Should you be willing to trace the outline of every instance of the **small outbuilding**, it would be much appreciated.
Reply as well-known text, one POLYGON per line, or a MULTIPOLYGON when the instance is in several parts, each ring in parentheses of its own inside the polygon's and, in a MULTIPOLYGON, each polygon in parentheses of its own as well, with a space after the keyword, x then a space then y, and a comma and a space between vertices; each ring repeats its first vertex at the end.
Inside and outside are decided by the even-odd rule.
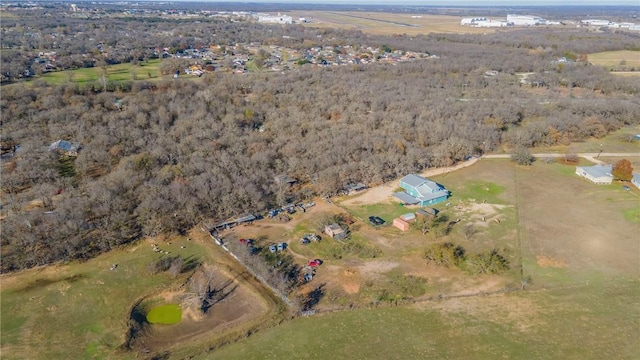
POLYGON ((333 223, 325 226, 324 232, 331 237, 338 240, 343 239, 346 237, 346 233, 344 229, 339 225, 337 223, 333 223))
POLYGON ((399 229, 404 232, 409 230, 410 226, 410 224, 400 218, 395 218, 393 221, 393 226, 397 227, 399 229))
POLYGON ((410 223, 416 220, 416 216, 415 213, 407 213, 399 216, 400 219, 408 223, 410 223))
POLYGON ((428 219, 432 219, 436 217, 438 213, 438 210, 434 208, 430 208, 429 207, 422 209, 418 209, 415 213, 417 217, 427 218, 428 219))

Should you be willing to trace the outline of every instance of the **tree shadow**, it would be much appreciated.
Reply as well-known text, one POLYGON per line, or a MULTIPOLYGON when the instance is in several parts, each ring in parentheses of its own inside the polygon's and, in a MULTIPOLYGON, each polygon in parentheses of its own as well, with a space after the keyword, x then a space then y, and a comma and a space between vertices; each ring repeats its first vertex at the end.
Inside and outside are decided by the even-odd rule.
POLYGON ((303 302, 303 311, 307 311, 311 310, 314 306, 318 304, 325 294, 324 288, 325 284, 323 283, 313 290, 307 294, 303 302))
POLYGON ((138 339, 143 337, 149 334, 151 330, 150 324, 147 320, 146 314, 147 310, 143 305, 141 299, 132 307, 129 318, 128 323, 129 328, 127 332, 124 347, 129 350, 133 349, 134 345, 138 339))
POLYGON ((202 302, 201 307, 202 314, 206 314, 208 310, 216 304, 221 302, 230 296, 237 289, 239 285, 236 284, 233 279, 230 279, 224 284, 219 288, 212 288, 208 289, 202 302), (229 289, 228 288, 232 284, 236 285, 229 289))
POLYGON ((196 258, 192 255, 183 260, 185 261, 184 262, 180 271, 182 273, 186 273, 196 269, 197 267, 201 265, 201 262, 196 258))

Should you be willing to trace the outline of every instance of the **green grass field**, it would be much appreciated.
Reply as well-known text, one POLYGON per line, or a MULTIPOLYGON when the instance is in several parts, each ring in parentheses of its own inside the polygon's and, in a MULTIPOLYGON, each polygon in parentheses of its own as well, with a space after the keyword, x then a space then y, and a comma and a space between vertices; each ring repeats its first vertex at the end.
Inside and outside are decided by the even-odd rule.
POLYGON ((396 202, 383 202, 378 204, 353 206, 348 207, 349 212, 360 220, 369 225, 368 220, 369 216, 377 216, 383 219, 386 223, 386 225, 390 225, 392 223, 393 219, 403 214, 414 212, 416 209, 403 206, 399 200, 396 202))
POLYGON ((87 68, 46 73, 39 78, 51 84, 61 84, 67 82, 72 82, 81 84, 94 83, 98 83, 106 70, 107 81, 114 82, 137 80, 149 80, 161 78, 160 69, 161 59, 155 59, 147 62, 140 63, 140 65, 134 65, 130 63, 111 65, 104 68, 99 67, 87 68))
POLYGON ((181 321, 182 314, 182 310, 179 304, 166 304, 164 305, 156 306, 150 310, 146 316, 149 323, 154 324, 175 324, 181 321))
POLYGON ((297 319, 201 357, 201 359, 429 359, 635 359, 640 355, 640 344, 637 340, 637 332, 640 322, 637 316, 628 316, 639 312, 640 283, 636 280, 585 286, 581 288, 555 289, 495 296, 465 298, 436 302, 426 302, 409 307, 357 310, 297 319))
MULTIPOLYGON (((53 266, 28 270, 17 274, 3 275, 0 303, 2 310, 1 329, 2 359, 25 359, 104 358, 113 356, 124 341, 130 308, 139 297, 179 285, 185 281, 186 273, 175 278, 167 273, 152 274, 147 270, 149 264, 161 256, 144 243, 109 252, 87 262, 53 266), (119 264, 115 270, 110 270, 111 264, 119 264)), ((159 245, 163 249, 186 258, 202 260, 203 249, 190 241, 182 250, 175 240, 173 245, 159 245)), ((127 358, 126 354, 119 354, 118 358, 127 358)))

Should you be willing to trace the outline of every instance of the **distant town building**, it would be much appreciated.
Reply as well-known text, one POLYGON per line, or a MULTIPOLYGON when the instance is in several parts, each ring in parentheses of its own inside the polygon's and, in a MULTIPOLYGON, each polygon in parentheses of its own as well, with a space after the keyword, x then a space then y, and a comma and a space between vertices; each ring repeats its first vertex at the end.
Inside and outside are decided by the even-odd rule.
POLYGON ((547 22, 548 21, 540 17, 526 15, 522 15, 508 14, 507 17, 507 22, 512 24, 516 26, 529 26, 542 25, 546 25, 547 22))
POLYGON ((583 25, 592 26, 607 26, 611 24, 612 23, 608 20, 594 19, 584 19, 586 20, 581 20, 581 24, 583 25))
POLYGON ((265 23, 287 24, 291 24, 293 23, 293 19, 291 16, 278 14, 277 16, 269 15, 258 15, 258 22, 265 23))

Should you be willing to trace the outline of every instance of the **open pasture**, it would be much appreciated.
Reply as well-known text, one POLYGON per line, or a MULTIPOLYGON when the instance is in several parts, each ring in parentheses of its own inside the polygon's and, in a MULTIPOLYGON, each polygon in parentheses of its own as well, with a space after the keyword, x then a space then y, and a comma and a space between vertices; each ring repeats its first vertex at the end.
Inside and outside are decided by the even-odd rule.
POLYGON ((588 59, 592 64, 609 68, 614 68, 623 65, 631 68, 632 67, 636 69, 636 71, 640 70, 640 51, 624 50, 618 51, 610 51, 588 54, 588 59))
MULTIPOLYGON (((173 345, 179 340, 183 343, 196 337, 215 342, 217 337, 225 336, 227 330, 233 331, 239 325, 256 326, 251 321, 267 322, 274 304, 257 295, 255 287, 246 285, 254 280, 228 276, 235 264, 225 258, 206 234, 195 231, 189 241, 185 236, 166 239, 141 240, 135 244, 111 251, 86 262, 55 265, 27 270, 19 273, 2 275, 0 304, 2 308, 1 327, 2 359, 136 358, 137 353, 123 350, 129 325, 129 316, 134 303, 149 297, 160 299, 180 293, 180 287, 192 274, 191 268, 203 262, 211 262, 215 252, 220 271, 215 272, 214 284, 223 283, 232 291, 233 300, 211 307, 211 321, 201 317, 194 320, 193 312, 187 312, 180 323, 173 325, 152 325, 145 341, 151 351, 173 345), (167 272, 152 273, 149 266, 160 258, 176 255, 184 258, 185 271, 175 276, 167 272), (161 252, 154 252, 151 243, 156 243, 161 252)), ((177 300, 180 296, 173 296, 166 300, 177 300)))
POLYGON ((137 80, 149 80, 161 78, 160 69, 161 60, 156 59, 146 62, 142 62, 138 65, 134 65, 129 63, 112 65, 104 67, 83 68, 79 69, 46 73, 38 78, 52 84, 60 84, 67 82, 83 84, 94 83, 98 83, 104 74, 109 82, 115 82, 137 80))
POLYGON ((558 289, 476 297, 467 297, 423 302, 407 307, 358 310, 317 315, 313 317, 299 318, 228 346, 198 359, 317 359, 321 358, 342 359, 467 359, 471 353, 474 359, 559 359, 634 359, 640 356, 640 345, 637 340, 638 318, 628 314, 639 312, 637 299, 640 294, 640 284, 636 280, 615 282, 566 290, 558 289))

